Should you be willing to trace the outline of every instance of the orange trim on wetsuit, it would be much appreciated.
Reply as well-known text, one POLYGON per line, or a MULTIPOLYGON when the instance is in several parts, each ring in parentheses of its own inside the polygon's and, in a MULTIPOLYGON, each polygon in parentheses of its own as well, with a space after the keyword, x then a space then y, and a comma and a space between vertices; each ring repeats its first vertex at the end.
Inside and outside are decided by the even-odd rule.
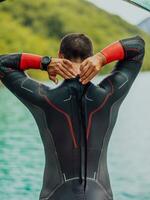
POLYGON ((23 53, 21 56, 20 69, 24 71, 24 70, 29 69, 40 69, 42 56, 37 55, 33 54, 23 53))
POLYGON ((125 56, 124 50, 122 44, 118 41, 116 42, 115 42, 111 44, 102 50, 101 53, 105 56, 106 60, 106 63, 104 64, 107 64, 117 60, 123 60, 125 56))

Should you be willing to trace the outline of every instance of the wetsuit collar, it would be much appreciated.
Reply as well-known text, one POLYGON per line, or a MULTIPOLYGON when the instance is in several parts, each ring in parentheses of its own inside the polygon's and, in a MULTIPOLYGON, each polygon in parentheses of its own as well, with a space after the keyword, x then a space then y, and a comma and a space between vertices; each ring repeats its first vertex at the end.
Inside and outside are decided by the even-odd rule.
POLYGON ((89 85, 91 82, 88 82, 88 83, 84 85, 79 81, 80 77, 78 74, 75 78, 67 79, 64 80, 64 82, 72 83, 75 82, 81 84, 83 86, 89 85))
POLYGON ((78 92, 80 91, 81 93, 81 90, 84 94, 88 88, 91 84, 91 82, 88 82, 88 83, 84 85, 79 81, 80 77, 78 74, 75 78, 67 79, 64 80, 64 84, 65 83, 71 87, 75 89, 75 87, 78 92))
POLYGON ((67 79, 63 80, 66 82, 76 82, 74 81, 81 82, 79 81, 80 77, 78 74, 75 78, 67 79))

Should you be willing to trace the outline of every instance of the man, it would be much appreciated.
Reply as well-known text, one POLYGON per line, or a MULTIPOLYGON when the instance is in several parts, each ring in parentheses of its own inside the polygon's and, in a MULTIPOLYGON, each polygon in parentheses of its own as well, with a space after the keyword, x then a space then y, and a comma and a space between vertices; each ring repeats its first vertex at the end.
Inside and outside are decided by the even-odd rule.
POLYGON ((40 200, 81 200, 85 199, 90 200, 112 200, 113 198, 107 167, 107 148, 110 137, 117 118, 119 108, 141 68, 143 60, 145 47, 143 39, 139 36, 121 40, 111 44, 98 53, 93 56, 93 48, 91 40, 84 34, 75 33, 67 35, 62 39, 59 52, 59 58, 43 57, 37 55, 23 54, 0 55, 0 76, 4 85, 11 91, 26 105, 33 115, 39 128, 45 151, 45 167, 42 190, 40 196, 40 200), (48 72, 50 79, 57 83, 57 74, 61 75, 65 80, 59 86, 54 89, 33 80, 28 77, 23 71, 30 68, 46 70, 48 72), (118 61, 112 73, 96 86, 90 80, 107 64, 114 61, 118 61))

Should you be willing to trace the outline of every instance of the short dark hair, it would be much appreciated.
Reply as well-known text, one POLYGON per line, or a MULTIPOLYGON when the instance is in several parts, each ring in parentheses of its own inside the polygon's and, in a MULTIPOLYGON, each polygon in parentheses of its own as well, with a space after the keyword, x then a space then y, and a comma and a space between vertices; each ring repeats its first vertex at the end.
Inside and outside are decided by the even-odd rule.
POLYGON ((82 60, 86 59, 88 57, 93 55, 93 46, 92 42, 90 38, 84 34, 76 33, 72 33, 68 34, 62 38, 60 48, 60 54, 61 52, 64 56, 64 58, 71 60, 75 60, 79 58, 82 60))

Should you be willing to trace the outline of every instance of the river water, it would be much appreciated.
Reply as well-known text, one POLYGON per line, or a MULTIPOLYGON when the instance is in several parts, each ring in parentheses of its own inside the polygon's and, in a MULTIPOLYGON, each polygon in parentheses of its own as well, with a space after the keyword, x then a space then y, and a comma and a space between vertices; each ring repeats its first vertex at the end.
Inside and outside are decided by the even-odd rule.
MULTIPOLYGON (((114 196, 114 200, 150 200, 150 73, 146 72, 147 73, 141 73, 136 80, 130 92, 120 108, 118 120, 113 132, 109 146, 108 153, 108 167, 110 174, 111 183, 114 196)), ((39 133, 34 120, 29 112, 18 99, 11 94, 6 88, 1 88, 0 91, 0 200, 38 200, 39 195, 42 184, 42 179, 44 167, 44 152, 39 133)), ((94 81, 97 82, 98 78, 94 81)))

